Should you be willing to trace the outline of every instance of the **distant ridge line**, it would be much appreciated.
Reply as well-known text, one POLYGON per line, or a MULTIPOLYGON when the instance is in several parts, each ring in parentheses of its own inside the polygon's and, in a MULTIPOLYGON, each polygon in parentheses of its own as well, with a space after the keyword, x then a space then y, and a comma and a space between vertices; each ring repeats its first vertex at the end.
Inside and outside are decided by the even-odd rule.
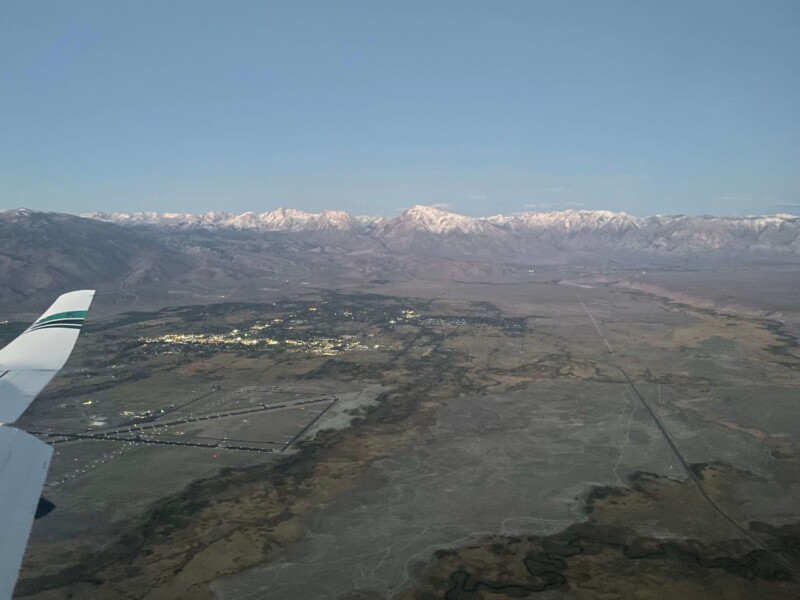
MULTIPOLYGON (((626 255, 642 254, 686 257, 711 252, 722 258, 745 254, 765 258, 800 257, 800 217, 784 214, 757 216, 665 215, 637 217, 624 212, 573 209, 549 212, 532 212, 474 218, 431 206, 416 205, 393 218, 374 216, 355 216, 340 210, 326 210, 316 213, 288 208, 238 214, 222 211, 212 211, 202 214, 155 212, 85 213, 81 218, 132 228, 173 230, 213 230, 221 232, 282 232, 354 248, 371 241, 388 251, 468 257, 484 259, 514 259, 521 256, 538 257, 565 252, 614 253, 626 255)), ((56 220, 81 219, 71 215, 14 209, 0 213, 0 222, 7 225, 50 218, 56 220)))

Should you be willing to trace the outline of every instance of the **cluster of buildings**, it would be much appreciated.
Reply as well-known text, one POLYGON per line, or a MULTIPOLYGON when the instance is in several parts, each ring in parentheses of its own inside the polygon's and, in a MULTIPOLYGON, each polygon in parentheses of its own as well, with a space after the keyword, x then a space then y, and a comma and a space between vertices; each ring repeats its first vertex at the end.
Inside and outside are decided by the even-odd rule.
POLYGON ((244 331, 234 329, 227 333, 171 333, 156 337, 145 337, 138 340, 144 345, 157 347, 160 353, 170 353, 188 348, 241 348, 254 347, 258 348, 281 347, 289 350, 304 351, 316 354, 330 356, 346 352, 378 349, 379 345, 368 345, 362 342, 359 336, 349 335, 330 337, 314 335, 304 335, 299 331, 295 335, 276 337, 274 333, 272 337, 264 336, 262 332, 270 328, 270 324, 257 324, 244 331))

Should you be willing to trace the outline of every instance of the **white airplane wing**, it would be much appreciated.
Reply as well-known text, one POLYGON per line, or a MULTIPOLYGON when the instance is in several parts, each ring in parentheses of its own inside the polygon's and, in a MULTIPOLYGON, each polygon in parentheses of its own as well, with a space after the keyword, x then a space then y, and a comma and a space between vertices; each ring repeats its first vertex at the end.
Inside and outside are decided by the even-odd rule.
POLYGON ((36 322, 0 351, 0 600, 11 599, 52 453, 51 447, 33 436, 7 425, 14 423, 67 361, 76 341, 94 294, 94 290, 83 290, 61 295, 36 322))
POLYGON ((15 584, 52 454, 52 448, 33 436, 13 427, 1 426, 0 432, 0 598, 6 600, 12 597, 15 584))

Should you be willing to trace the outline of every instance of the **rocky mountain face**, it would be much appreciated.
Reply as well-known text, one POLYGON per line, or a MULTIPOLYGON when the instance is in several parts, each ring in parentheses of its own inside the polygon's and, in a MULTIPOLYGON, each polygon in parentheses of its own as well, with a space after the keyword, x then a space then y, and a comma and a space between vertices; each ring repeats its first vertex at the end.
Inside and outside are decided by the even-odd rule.
POLYGON ((732 257, 745 255, 793 259, 800 254, 800 218, 791 215, 732 217, 697 216, 657 216, 642 218, 606 211, 566 211, 474 218, 426 206, 414 206, 395 218, 355 217, 341 211, 326 211, 316 214, 290 209, 236 215, 220 212, 197 215, 162 213, 93 213, 84 216, 97 220, 119 224, 189 229, 244 230, 286 232, 308 235, 322 233, 331 234, 330 240, 345 243, 368 237, 395 251, 492 259, 534 258, 575 251, 672 256, 716 255, 732 257))
POLYGON ((158 286, 183 270, 188 262, 179 254, 171 250, 147 232, 65 214, 38 212, 25 209, 0 211, 0 297, 11 300, 28 298, 43 292, 61 291, 112 282, 116 285, 158 286))

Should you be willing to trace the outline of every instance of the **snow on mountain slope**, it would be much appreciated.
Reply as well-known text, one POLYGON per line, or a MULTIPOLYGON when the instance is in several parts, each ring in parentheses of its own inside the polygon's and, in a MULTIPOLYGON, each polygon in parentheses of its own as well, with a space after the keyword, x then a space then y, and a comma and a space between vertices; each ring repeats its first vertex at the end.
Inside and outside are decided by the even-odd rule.
POLYGON ((399 233, 411 231, 422 231, 439 234, 459 233, 470 234, 479 233, 484 234, 496 228, 489 220, 465 216, 428 206, 417 205, 408 209, 399 216, 386 222, 384 229, 385 234, 399 233))
POLYGON ((280 208, 275 210, 261 213, 247 212, 236 215, 228 212, 214 211, 199 215, 183 213, 166 213, 146 212, 128 213, 122 212, 112 213, 94 212, 81 215, 92 219, 126 225, 145 225, 167 227, 187 228, 253 229, 271 231, 310 231, 331 230, 346 231, 359 228, 362 224, 376 222, 378 218, 367 217, 355 218, 342 211, 328 210, 316 214, 289 208, 280 208))
POLYGON ((609 211, 599 210, 587 211, 566 210, 558 212, 524 213, 508 217, 502 215, 490 216, 487 220, 504 227, 516 230, 559 229, 565 230, 604 229, 617 231, 632 227, 639 227, 641 220, 624 212, 616 213, 609 211))
POLYGON ((305 233, 323 232, 333 236, 354 234, 372 236, 398 249, 423 251, 438 247, 448 247, 460 254, 475 252, 532 252, 537 249, 638 252, 653 252, 665 254, 685 254, 703 251, 800 253, 800 217, 789 215, 757 216, 656 216, 640 218, 625 213, 597 210, 569 210, 557 212, 536 212, 478 218, 466 216, 432 207, 416 205, 392 219, 360 216, 354 217, 343 211, 328 210, 318 213, 282 208, 262 213, 248 212, 238 215, 225 212, 210 212, 203 215, 176 213, 91 213, 83 216, 124 225, 144 225, 164 227, 278 231, 305 233))

